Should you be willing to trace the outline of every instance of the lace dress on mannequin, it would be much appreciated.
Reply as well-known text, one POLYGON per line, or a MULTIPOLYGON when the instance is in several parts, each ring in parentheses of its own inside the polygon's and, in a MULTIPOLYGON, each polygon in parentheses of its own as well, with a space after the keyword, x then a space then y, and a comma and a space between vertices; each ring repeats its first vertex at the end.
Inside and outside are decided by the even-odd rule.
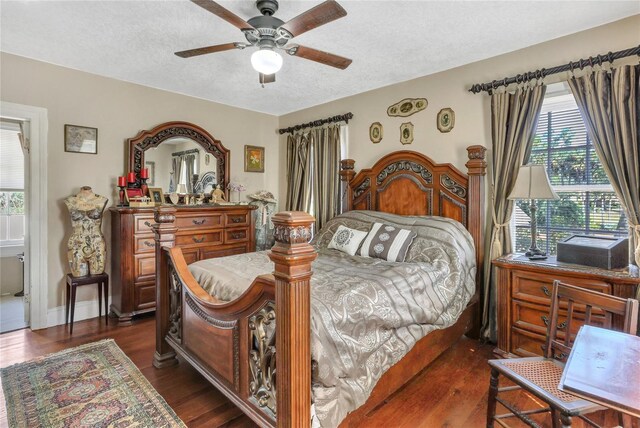
POLYGON ((83 276, 89 274, 100 274, 104 272, 106 255, 106 247, 101 228, 103 211, 109 199, 93 193, 91 187, 83 186, 77 195, 69 196, 64 201, 70 213, 73 231, 68 241, 68 258, 72 276, 83 276))

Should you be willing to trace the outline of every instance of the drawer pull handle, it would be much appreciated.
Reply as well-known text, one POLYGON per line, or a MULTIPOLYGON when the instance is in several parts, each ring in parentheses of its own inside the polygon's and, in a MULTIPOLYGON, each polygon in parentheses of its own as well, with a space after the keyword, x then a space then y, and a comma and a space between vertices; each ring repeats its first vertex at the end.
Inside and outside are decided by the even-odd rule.
POLYGON ((193 219, 192 222, 194 225, 200 225, 204 224, 206 220, 204 219, 193 219))
POLYGON ((244 219, 244 217, 231 217, 232 222, 235 223, 239 223, 243 221, 244 219))
POLYGON ((541 285, 541 290, 546 296, 551 297, 551 293, 547 287, 543 285, 542 287, 541 285))
POLYGON ((155 242, 151 241, 144 241, 144 245, 148 247, 153 247, 155 246, 155 242))
MULTIPOLYGON (((545 325, 545 326, 549 326, 549 318, 545 315, 544 315, 540 317, 545 325)), ((562 329, 566 328, 567 324, 566 319, 565 321, 557 325, 557 329, 562 329)))
POLYGON ((200 243, 204 242, 205 238, 205 236, 203 236, 199 238, 195 236, 192 237, 194 238, 192 238, 195 243, 200 243))
POLYGON ((232 239, 237 239, 244 238, 245 236, 244 232, 236 232, 231 234, 232 239))
POLYGON ((145 221, 144 224, 145 225, 148 227, 152 227, 152 225, 149 221, 145 221))

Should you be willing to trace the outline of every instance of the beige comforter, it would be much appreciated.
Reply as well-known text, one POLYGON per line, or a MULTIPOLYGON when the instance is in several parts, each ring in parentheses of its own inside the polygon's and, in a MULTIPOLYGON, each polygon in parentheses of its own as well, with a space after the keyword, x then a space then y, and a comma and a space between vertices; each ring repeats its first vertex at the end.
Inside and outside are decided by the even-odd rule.
MULTIPOLYGON (((474 292, 475 260, 472 238, 460 223, 438 217, 403 217, 373 212, 355 211, 336 217, 313 240, 319 255, 313 266, 311 297, 312 301, 311 323, 313 370, 313 399, 318 417, 323 427, 336 427, 348 413, 363 404, 384 372, 408 353, 415 343, 431 331, 447 327, 455 323, 474 292), (367 231, 374 221, 398 225, 418 232, 404 263, 387 262, 379 259, 352 256, 326 247, 339 225, 367 231)), ((205 260, 190 265, 190 269, 199 284, 211 294, 222 300, 233 300, 246 290, 257 275, 273 272, 273 265, 265 252, 205 260)))

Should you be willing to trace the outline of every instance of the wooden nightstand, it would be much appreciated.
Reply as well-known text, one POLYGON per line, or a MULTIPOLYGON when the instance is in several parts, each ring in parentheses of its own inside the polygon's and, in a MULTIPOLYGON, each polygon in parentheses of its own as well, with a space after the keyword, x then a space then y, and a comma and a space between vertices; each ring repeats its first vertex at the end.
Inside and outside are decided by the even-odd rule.
MULTIPOLYGON (((553 256, 541 261, 532 261, 521 255, 507 255, 494 260, 493 264, 497 269, 497 314, 498 344, 494 352, 500 357, 531 356, 542 355, 549 315, 550 299, 554 279, 574 285, 625 298, 636 297, 637 290, 640 285, 640 273, 637 267, 631 266, 623 270, 609 270, 559 262, 553 256)), ((576 334, 581 324, 575 323, 572 327, 572 334, 576 334)), ((562 325, 566 312, 561 309, 559 321, 562 325)))

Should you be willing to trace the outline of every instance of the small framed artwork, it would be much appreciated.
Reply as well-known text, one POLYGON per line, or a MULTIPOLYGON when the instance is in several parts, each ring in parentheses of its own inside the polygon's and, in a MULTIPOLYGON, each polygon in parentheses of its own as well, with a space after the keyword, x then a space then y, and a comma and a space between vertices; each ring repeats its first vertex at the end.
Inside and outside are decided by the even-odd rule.
POLYGON ((414 125, 410 122, 406 122, 408 123, 403 123, 400 127, 400 141, 403 145, 407 145, 412 143, 414 139, 414 125))
POLYGON ((379 143, 382 140, 383 136, 383 127, 381 123, 379 122, 376 122, 372 123, 369 130, 370 136, 370 140, 375 144, 379 143))
POLYGON ((441 133, 445 133, 449 132, 453 129, 455 122, 455 115, 454 111, 450 108, 444 108, 439 111, 437 118, 437 128, 441 133))
POLYGON ((264 172, 264 163, 265 149, 264 147, 245 145, 245 172, 264 172))
POLYGON ((65 124, 64 131, 65 136, 64 140, 65 144, 65 151, 68 152, 78 153, 97 154, 98 129, 89 127, 65 124))
POLYGON ((149 187, 149 195, 151 199, 151 200, 156 206, 161 205, 163 204, 165 200, 165 196, 163 192, 162 188, 149 187))

